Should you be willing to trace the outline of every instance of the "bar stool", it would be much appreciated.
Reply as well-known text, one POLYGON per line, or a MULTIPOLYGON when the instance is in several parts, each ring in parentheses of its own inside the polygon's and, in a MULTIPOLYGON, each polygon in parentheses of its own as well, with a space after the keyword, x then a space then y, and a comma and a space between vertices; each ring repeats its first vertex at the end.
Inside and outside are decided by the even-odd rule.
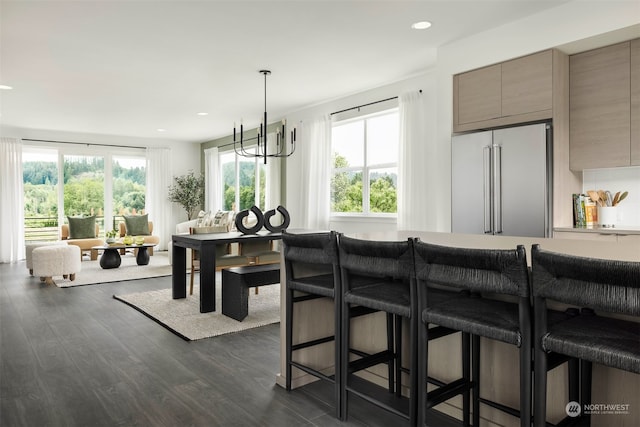
POLYGON ((493 402, 492 406, 520 417, 521 426, 530 426, 531 418, 531 319, 528 273, 524 246, 518 246, 516 250, 498 250, 455 248, 414 241, 417 289, 419 297, 418 313, 421 333, 418 346, 419 374, 419 422, 424 425, 426 410, 459 394, 463 394, 463 423, 469 426, 469 389, 473 390, 473 425, 478 427, 480 414, 480 380, 480 337, 498 340, 519 347, 520 405, 519 411, 493 402), (427 373, 428 351, 428 342, 433 329, 429 325, 438 325, 462 332, 463 341, 462 350, 463 369, 462 378, 427 393, 426 388, 427 382, 432 382, 427 373), (460 291, 453 297, 435 300, 431 296, 436 292, 441 292, 441 288, 460 291), (469 361, 469 346, 471 357, 469 361))
POLYGON ((416 313, 415 284, 413 279, 413 264, 412 241, 388 242, 362 240, 340 236, 339 243, 339 253, 343 290, 342 313, 342 370, 344 376, 342 386, 342 402, 343 420, 347 418, 347 394, 352 393, 384 409, 409 420, 414 426, 416 417, 415 402, 415 380, 417 372, 415 365, 415 326, 413 320, 416 313), (362 310, 386 312, 387 338, 386 348, 374 354, 368 354, 351 347, 351 319, 356 315, 362 310), (410 393, 408 409, 406 399, 401 398, 402 378, 402 319, 410 320, 410 393), (388 388, 389 393, 395 392, 395 398, 387 399, 388 394, 384 394, 382 399, 376 392, 380 387, 355 376, 354 373, 379 364, 387 364, 389 381, 388 388), (350 354, 354 354, 358 357, 350 362, 350 354))
POLYGON ((579 257, 542 250, 539 245, 532 245, 532 288, 534 299, 535 336, 534 399, 534 424, 538 427, 546 425, 547 364, 550 357, 556 353, 580 359, 581 392, 579 401, 580 409, 591 403, 591 368, 594 363, 640 374, 640 324, 634 321, 596 315, 594 311, 640 317, 640 263, 579 257), (548 300, 580 307, 580 314, 564 321, 552 323, 549 318, 547 304, 548 300))
POLYGON ((335 232, 299 234, 293 234, 283 230, 282 237, 286 275, 286 352, 286 389, 291 391, 292 377, 292 366, 316 377, 334 384, 335 417, 341 418, 341 369, 340 356, 341 294, 340 275, 338 259, 337 236, 335 232), (318 298, 332 298, 334 303, 334 334, 330 336, 304 342, 293 344, 294 304, 318 298), (334 340, 334 375, 328 375, 320 370, 293 360, 293 353, 299 350, 323 344, 334 340))

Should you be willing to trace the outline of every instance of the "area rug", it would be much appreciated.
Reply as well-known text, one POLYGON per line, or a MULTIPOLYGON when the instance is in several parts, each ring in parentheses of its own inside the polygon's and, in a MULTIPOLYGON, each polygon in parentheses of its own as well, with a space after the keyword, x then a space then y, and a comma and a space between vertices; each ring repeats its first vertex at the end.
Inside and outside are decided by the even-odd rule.
POLYGON ((172 267, 169 263, 167 251, 156 251, 150 258, 149 264, 145 266, 137 266, 135 255, 128 253, 122 257, 120 267, 111 269, 103 269, 100 267, 99 260, 83 260, 81 264, 81 271, 76 274, 75 280, 64 279, 61 277, 53 277, 56 285, 63 288, 104 283, 168 276, 172 274, 172 267))
POLYGON ((218 272, 216 283, 216 312, 206 313, 199 313, 199 289, 197 285, 199 277, 195 277, 194 291, 193 295, 189 295, 184 299, 172 299, 172 289, 165 289, 122 295, 116 295, 112 297, 129 305, 184 339, 192 341, 240 331, 279 322, 280 318, 280 284, 259 287, 259 294, 255 295, 252 288, 249 297, 248 316, 241 322, 233 319, 222 314, 220 276, 218 272))

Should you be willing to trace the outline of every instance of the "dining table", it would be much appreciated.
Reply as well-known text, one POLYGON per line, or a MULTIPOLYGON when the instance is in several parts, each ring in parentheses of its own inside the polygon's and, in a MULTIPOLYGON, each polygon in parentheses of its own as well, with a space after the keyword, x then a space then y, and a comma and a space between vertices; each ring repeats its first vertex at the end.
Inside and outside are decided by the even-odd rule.
POLYGON ((172 299, 178 299, 187 298, 187 248, 198 251, 200 255, 200 313, 216 312, 216 288, 215 281, 216 263, 215 258, 217 245, 236 243, 241 243, 247 241, 267 241, 280 240, 283 235, 279 232, 272 232, 263 230, 253 234, 244 234, 240 232, 236 232, 201 234, 177 234, 172 236, 173 253, 172 274, 172 299))

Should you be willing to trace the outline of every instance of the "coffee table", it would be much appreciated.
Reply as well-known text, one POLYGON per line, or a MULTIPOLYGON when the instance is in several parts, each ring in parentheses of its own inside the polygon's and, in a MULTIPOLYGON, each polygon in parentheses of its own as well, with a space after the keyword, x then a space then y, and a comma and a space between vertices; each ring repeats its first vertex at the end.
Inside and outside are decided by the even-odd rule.
POLYGON ((121 264, 120 250, 125 249, 138 249, 136 260, 137 265, 148 265, 150 258, 147 249, 156 245, 151 243, 139 244, 130 244, 116 243, 116 244, 97 246, 92 247, 93 250, 102 250, 103 252, 100 258, 100 266, 104 269, 118 268, 121 264))

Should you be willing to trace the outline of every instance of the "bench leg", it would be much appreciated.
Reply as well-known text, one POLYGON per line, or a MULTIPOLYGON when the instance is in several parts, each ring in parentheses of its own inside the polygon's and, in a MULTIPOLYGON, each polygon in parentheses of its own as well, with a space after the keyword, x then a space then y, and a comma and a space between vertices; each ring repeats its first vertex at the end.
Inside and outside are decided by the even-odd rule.
POLYGON ((248 305, 249 291, 240 275, 228 273, 226 270, 223 270, 222 285, 222 314, 239 321, 244 320, 248 314, 248 305))

